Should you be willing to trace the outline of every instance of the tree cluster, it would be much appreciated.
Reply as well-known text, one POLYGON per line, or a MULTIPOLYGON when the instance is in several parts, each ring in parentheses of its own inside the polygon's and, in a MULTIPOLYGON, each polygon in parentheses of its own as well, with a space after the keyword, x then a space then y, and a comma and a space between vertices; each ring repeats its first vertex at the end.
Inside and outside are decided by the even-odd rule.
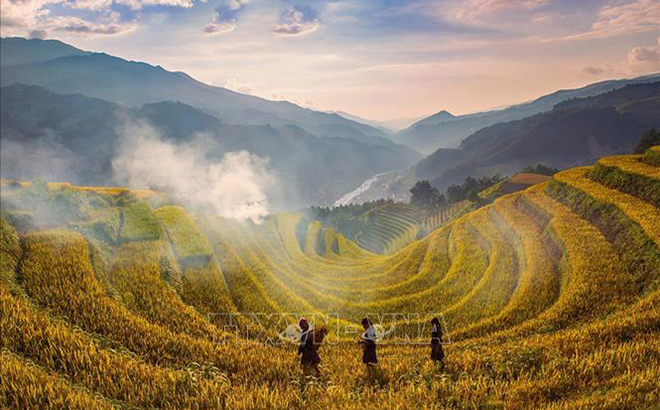
POLYGON ((504 178, 498 174, 491 176, 485 176, 477 178, 471 177, 467 177, 462 184, 451 185, 447 190, 445 195, 448 203, 455 203, 467 199, 478 203, 480 199, 478 195, 480 192, 502 181, 504 178))
POLYGON ((641 138, 636 147, 635 152, 637 154, 642 154, 648 149, 656 145, 660 145, 660 132, 656 128, 652 128, 643 134, 641 138))
POLYGON ((534 166, 529 166, 522 169, 521 172, 524 173, 531 173, 549 176, 553 176, 555 174, 559 171, 557 168, 549 167, 542 164, 538 164, 534 166))
POLYGON ((416 183, 410 191, 411 195, 410 203, 413 205, 426 208, 437 208, 446 204, 446 199, 444 195, 439 192, 437 188, 433 187, 428 180, 421 180, 416 183))

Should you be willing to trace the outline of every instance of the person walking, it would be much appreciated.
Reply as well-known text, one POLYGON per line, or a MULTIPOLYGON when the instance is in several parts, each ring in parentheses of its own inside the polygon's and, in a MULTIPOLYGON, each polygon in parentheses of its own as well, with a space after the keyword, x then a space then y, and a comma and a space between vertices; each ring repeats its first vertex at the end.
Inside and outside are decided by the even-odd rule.
POLYGON ((324 327, 317 329, 311 329, 311 326, 305 318, 301 318, 299 322, 299 327, 301 328, 302 332, 298 349, 298 354, 301 355, 301 365, 304 377, 311 376, 321 377, 319 366, 321 360, 318 351, 328 330, 324 327))
POLYGON ((435 316, 431 321, 431 358, 434 364, 439 364, 440 369, 444 371, 444 352, 442 346, 442 328, 439 319, 435 316))
POLYGON ((368 318, 363 318, 361 323, 365 331, 360 337, 358 343, 362 346, 363 350, 362 361, 366 367, 367 377, 370 382, 374 381, 378 376, 379 373, 376 349, 376 341, 377 337, 375 328, 368 318))

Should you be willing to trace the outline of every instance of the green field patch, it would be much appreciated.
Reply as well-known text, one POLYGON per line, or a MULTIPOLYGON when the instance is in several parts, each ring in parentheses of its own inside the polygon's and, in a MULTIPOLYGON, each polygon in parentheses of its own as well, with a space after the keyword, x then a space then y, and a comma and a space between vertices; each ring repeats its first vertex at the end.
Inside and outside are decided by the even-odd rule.
POLYGON ((163 224, 167 236, 172 244, 176 257, 183 268, 188 267, 205 265, 209 262, 213 252, 207 240, 188 214, 185 209, 179 206, 166 206, 158 209, 155 213, 157 217, 163 224))
POLYGON ((121 225, 120 242, 154 240, 160 238, 161 232, 160 224, 148 204, 144 202, 137 202, 129 205, 122 209, 120 216, 121 220, 121 225))

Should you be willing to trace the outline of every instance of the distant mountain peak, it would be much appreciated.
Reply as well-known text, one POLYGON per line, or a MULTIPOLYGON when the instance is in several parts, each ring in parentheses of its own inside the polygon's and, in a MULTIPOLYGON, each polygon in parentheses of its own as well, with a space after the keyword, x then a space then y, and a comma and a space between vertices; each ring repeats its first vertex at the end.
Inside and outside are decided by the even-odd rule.
POLYGON ((427 125, 430 124, 438 124, 444 122, 453 120, 458 118, 446 110, 442 110, 418 122, 414 125, 421 124, 427 125))
POLYGON ((444 118, 455 118, 455 116, 448 111, 447 110, 443 110, 433 115, 432 117, 435 118, 439 119, 444 118))

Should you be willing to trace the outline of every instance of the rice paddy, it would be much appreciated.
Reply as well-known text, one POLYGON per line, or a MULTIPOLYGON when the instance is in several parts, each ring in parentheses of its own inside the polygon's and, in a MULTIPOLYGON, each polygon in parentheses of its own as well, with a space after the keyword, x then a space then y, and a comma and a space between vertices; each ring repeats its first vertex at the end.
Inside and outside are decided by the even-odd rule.
MULTIPOLYGON (((377 210, 373 229, 354 242, 315 221, 290 213, 273 214, 257 225, 211 215, 191 214, 181 206, 150 204, 143 195, 123 203, 110 198, 72 220, 47 228, 15 226, 3 210, 0 243, 0 372, 0 406, 9 408, 80 409, 100 408, 229 409, 419 409, 657 409, 660 402, 660 216, 657 193, 660 177, 655 147, 646 154, 603 158, 593 166, 562 171, 548 181, 497 199, 494 203, 457 217, 438 220, 425 236, 418 231, 425 221, 407 211, 377 210), (277 335, 301 315, 331 330, 325 345, 321 347, 321 377, 302 377, 295 344, 284 342, 277 335), (380 341, 378 352, 383 378, 377 381, 366 379, 356 338, 364 315, 392 332, 380 341), (443 318, 445 368, 436 368, 429 359, 430 317, 443 318)), ((81 195, 111 195, 80 188, 81 195)), ((30 188, 28 184, 18 185, 12 192, 30 188)))

